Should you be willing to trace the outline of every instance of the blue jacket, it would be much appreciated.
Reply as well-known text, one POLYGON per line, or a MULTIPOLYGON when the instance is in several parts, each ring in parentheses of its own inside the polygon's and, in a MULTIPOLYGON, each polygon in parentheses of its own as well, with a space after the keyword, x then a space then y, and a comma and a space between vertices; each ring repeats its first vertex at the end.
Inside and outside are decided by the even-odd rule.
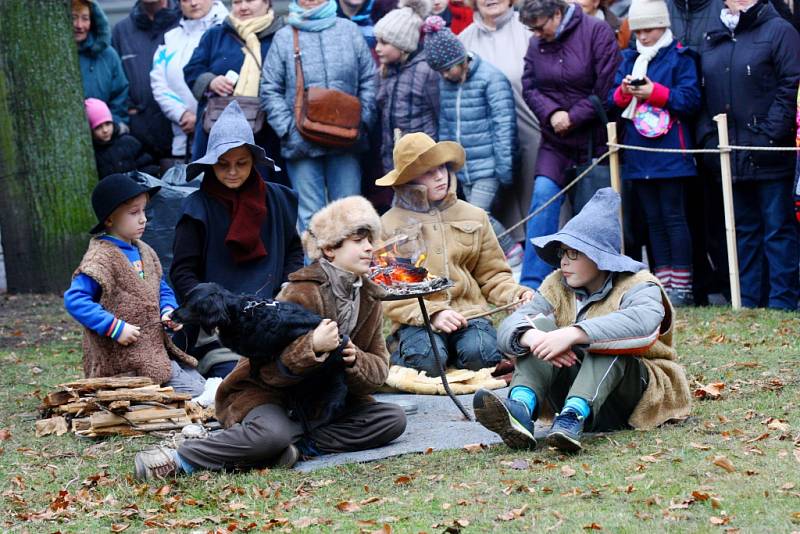
POLYGON ((451 140, 460 143, 466 151, 466 165, 457 173, 459 180, 472 184, 475 180, 491 178, 499 180, 503 184, 510 184, 512 180, 513 162, 517 140, 515 103, 511 85, 503 73, 475 54, 470 52, 471 60, 467 79, 460 84, 441 79, 440 87, 439 141, 451 140))
MULTIPOLYGON (((637 132, 632 120, 623 119, 622 141, 626 144, 651 148, 672 149, 693 149, 691 128, 687 126, 699 109, 701 96, 694 53, 673 39, 672 44, 659 51, 648 65, 647 76, 653 82, 664 87, 657 87, 650 99, 651 105, 668 109, 672 122, 671 128, 666 134, 655 138, 647 138, 637 132), (665 97, 666 103, 660 106, 665 97)), ((624 179, 638 179, 683 177, 697 175, 693 155, 661 153, 655 157, 652 153, 629 150, 622 153, 623 163, 622 174, 624 179)), ((622 52, 623 58, 615 77, 614 85, 608 96, 609 107, 622 112, 628 104, 615 99, 615 94, 625 76, 631 74, 638 52, 630 47, 622 52)))
MULTIPOLYGON (((347 151, 352 152, 363 152, 367 149, 366 131, 374 122, 376 89, 374 60, 358 26, 349 20, 337 18, 334 25, 319 32, 299 31, 299 45, 302 55, 302 62, 305 87, 325 87, 338 90, 357 97, 361 105, 361 136, 356 145, 347 151)), ((294 126, 295 74, 293 35, 292 27, 286 26, 277 32, 264 64, 260 95, 269 122, 281 141, 281 154, 287 159, 297 159, 323 156, 332 153, 342 153, 340 149, 328 148, 305 140, 294 126)))
POLYGON ((124 72, 120 58, 116 51, 111 46, 111 32, 107 18, 102 9, 97 2, 92 2, 90 6, 91 28, 87 39, 78 45, 79 62, 84 90, 84 98, 96 98, 105 102, 112 113, 115 122, 128 124, 129 120, 128 111, 128 81, 124 72))

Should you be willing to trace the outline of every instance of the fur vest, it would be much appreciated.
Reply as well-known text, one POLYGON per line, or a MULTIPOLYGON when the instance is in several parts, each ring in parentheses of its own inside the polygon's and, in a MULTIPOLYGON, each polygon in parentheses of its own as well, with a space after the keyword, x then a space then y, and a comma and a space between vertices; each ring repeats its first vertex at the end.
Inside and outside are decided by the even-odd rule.
MULTIPOLYGON (((662 298, 665 310, 665 314, 657 340, 643 352, 628 357, 641 357, 648 370, 649 384, 641 399, 631 415, 628 422, 632 427, 639 429, 648 429, 656 427, 670 420, 682 420, 688 417, 691 407, 691 395, 684 369, 675 361, 677 356, 673 343, 674 309, 662 288, 662 298)), ((547 277, 540 288, 540 292, 554 307, 557 326, 564 327, 575 323, 577 317, 575 295, 562 282, 562 273, 558 270, 547 277)), ((644 270, 634 274, 622 273, 617 276, 613 287, 605 299, 592 305, 585 318, 592 318, 607 315, 620 309, 620 304, 625 293, 638 284, 650 282, 660 286, 657 279, 648 271, 644 270)))
POLYGON ((109 337, 101 336, 86 328, 83 339, 84 371, 87 378, 123 375, 132 376, 146 376, 160 384, 168 381, 172 374, 170 359, 173 358, 195 368, 197 361, 176 347, 160 324, 160 284, 162 276, 162 268, 154 250, 142 241, 136 239, 133 243, 140 251, 145 278, 140 278, 125 255, 117 246, 105 240, 93 238, 75 274, 83 273, 93 279, 102 287, 101 306, 121 320, 141 328, 141 337, 135 342, 125 347, 109 337))
MULTIPOLYGON (((265 404, 275 404, 287 407, 289 402, 287 389, 302 380, 301 376, 312 371, 322 363, 311 348, 312 332, 298 338, 286 348, 280 356, 280 360, 263 366, 258 377, 251 377, 249 359, 242 358, 234 370, 227 376, 218 389, 215 402, 217 419, 227 428, 241 421, 255 407, 265 404)), ((348 391, 347 406, 356 406, 373 400, 370 395, 384 383, 388 375, 389 359, 382 331, 383 319, 379 297, 384 293, 376 284, 365 278, 359 294, 358 318, 350 336, 351 340, 357 349, 355 365, 344 369, 348 391)), ((289 283, 276 298, 297 303, 325 318, 336 320, 337 308, 329 279, 320 264, 316 262, 289 275, 289 283)))

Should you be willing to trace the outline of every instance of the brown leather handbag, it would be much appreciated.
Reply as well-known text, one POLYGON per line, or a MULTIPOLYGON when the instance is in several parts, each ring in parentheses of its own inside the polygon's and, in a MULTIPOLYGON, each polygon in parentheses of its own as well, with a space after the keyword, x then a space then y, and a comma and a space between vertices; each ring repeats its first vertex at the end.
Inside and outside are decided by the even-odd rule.
POLYGON ((358 140, 361 117, 361 106, 358 98, 341 91, 320 87, 305 87, 299 43, 299 31, 293 27, 296 80, 296 90, 294 108, 295 125, 302 137, 311 142, 333 148, 348 148, 358 140))

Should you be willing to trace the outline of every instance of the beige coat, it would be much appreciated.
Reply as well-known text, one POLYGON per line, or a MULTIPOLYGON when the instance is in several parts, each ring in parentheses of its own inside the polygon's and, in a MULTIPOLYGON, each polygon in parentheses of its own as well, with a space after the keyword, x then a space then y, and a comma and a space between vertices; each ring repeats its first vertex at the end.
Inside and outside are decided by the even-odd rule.
MULTIPOLYGON (((437 207, 429 205, 424 187, 411 184, 395 187, 395 206, 382 216, 383 238, 387 239, 397 234, 406 234, 412 239, 417 238, 425 244, 427 258, 424 265, 433 275, 445 276, 456 284, 451 289, 426 297, 426 306, 430 315, 446 309, 452 309, 466 316, 489 309, 489 303, 499 306, 513 301, 530 290, 516 283, 485 211, 456 198, 456 179, 451 172, 450 189, 445 199, 437 207)), ((422 316, 416 299, 383 303, 384 314, 392 321, 392 333, 402 325, 422 325, 422 316)))

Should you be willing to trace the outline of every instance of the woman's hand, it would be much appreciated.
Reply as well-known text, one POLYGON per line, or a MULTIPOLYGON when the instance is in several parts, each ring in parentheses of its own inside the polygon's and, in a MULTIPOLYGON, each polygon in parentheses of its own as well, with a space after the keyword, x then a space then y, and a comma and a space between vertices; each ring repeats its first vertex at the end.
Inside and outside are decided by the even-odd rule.
POLYGON ((219 75, 213 79, 209 85, 209 88, 219 96, 228 96, 232 94, 234 90, 234 84, 228 79, 224 75, 219 75))
POLYGON ((171 316, 174 311, 173 309, 168 309, 161 317, 161 322, 168 328, 176 332, 181 330, 183 328, 183 324, 173 321, 171 316))
POLYGON ((126 323, 125 324, 120 335, 117 339, 118 343, 124 346, 127 346, 135 342, 139 339, 141 332, 139 327, 126 323))
POLYGON ((646 83, 640 86, 630 85, 632 79, 629 74, 623 81, 623 92, 625 92, 624 86, 627 85, 628 89, 627 94, 630 94, 641 102, 646 101, 651 96, 654 89, 653 82, 646 76, 643 77, 646 83))
POLYGON ((184 133, 188 135, 192 134, 195 128, 196 122, 196 114, 187 109, 182 115, 179 122, 179 126, 184 133))
POLYGON ((347 345, 343 348, 342 353, 342 360, 346 366, 351 367, 355 364, 356 359, 357 349, 352 340, 348 340, 347 345))
POLYGON ((467 327, 468 323, 464 316, 453 310, 443 310, 434 314, 434 315, 431 319, 432 326, 438 330, 448 334, 467 327))
POLYGON ((317 328, 313 331, 312 338, 312 350, 316 353, 325 353, 335 350, 339 344, 339 336, 337 323, 327 318, 321 321, 317 328))
POLYGON ((571 126, 570 118, 567 112, 560 109, 551 115, 550 120, 551 125, 557 134, 561 135, 567 132, 571 126))

